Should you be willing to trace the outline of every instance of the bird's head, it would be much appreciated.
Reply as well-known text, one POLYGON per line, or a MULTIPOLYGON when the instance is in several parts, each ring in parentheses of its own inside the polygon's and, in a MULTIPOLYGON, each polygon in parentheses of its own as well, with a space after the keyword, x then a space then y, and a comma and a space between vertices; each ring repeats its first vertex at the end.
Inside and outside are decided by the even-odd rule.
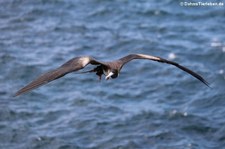
POLYGON ((112 70, 111 70, 105 78, 106 80, 110 79, 110 77, 113 79, 117 78, 119 74, 118 70, 114 69, 112 70))

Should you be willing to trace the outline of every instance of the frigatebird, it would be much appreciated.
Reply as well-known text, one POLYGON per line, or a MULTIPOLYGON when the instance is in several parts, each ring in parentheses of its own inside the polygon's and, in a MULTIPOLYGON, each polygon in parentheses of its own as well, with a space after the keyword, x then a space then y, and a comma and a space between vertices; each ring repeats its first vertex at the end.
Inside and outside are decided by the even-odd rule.
POLYGON ((82 56, 73 58, 68 61, 59 67, 40 76, 36 79, 18 91, 16 92, 15 96, 22 94, 41 86, 64 76, 69 73, 77 71, 82 69, 89 64, 93 65, 97 65, 96 66, 95 68, 88 71, 80 72, 83 73, 89 73, 94 72, 99 77, 100 81, 103 74, 107 77, 104 78, 107 80, 111 78, 113 79, 117 78, 121 70, 124 65, 132 60, 137 59, 145 59, 173 65, 184 71, 188 73, 209 87, 209 85, 207 81, 201 76, 195 72, 177 63, 163 58, 150 55, 142 54, 130 54, 126 56, 116 60, 108 62, 105 62, 99 61, 94 58, 90 56, 82 56))

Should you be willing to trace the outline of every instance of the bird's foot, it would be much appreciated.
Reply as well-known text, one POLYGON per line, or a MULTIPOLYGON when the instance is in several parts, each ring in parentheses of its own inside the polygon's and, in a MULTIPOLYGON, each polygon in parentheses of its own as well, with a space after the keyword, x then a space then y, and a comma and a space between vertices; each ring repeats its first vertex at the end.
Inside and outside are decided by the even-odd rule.
POLYGON ((99 77, 99 83, 101 80, 102 76, 100 74, 99 77))

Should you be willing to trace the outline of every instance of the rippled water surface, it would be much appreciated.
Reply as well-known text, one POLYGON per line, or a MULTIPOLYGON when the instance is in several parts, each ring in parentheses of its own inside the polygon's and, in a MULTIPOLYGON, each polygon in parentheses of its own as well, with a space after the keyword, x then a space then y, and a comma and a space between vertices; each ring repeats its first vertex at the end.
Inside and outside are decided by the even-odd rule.
POLYGON ((220 149, 225 147, 225 28, 225 6, 190 7, 180 6, 178 1, 168 0, 161 2, 154 0, 131 1, 125 0, 20 0, 0 0, 0 7, 0 139, 0 149, 90 149, 94 148, 99 149, 150 149, 220 149), (83 55, 90 55, 101 60, 111 60, 119 58, 130 53, 144 53, 164 57, 180 63, 201 74, 210 83, 211 89, 189 75, 172 66, 144 60, 133 61, 125 66, 118 79, 99 82, 96 74, 70 74, 60 79, 26 94, 13 98, 12 95, 20 88, 41 74, 57 67, 73 57, 83 55))

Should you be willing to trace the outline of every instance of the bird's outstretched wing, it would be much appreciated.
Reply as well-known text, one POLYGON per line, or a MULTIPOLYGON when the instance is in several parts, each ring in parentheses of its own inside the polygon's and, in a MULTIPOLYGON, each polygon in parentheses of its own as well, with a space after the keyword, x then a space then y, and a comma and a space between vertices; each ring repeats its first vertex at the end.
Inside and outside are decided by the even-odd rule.
POLYGON ((89 64, 96 65, 101 65, 99 64, 105 65, 101 62, 100 62, 89 56, 84 56, 82 57, 76 57, 68 61, 59 67, 40 76, 36 79, 18 91, 16 92, 14 96, 18 96, 19 95, 27 92, 41 86, 59 78, 60 78, 67 74, 71 72, 77 71, 83 68, 89 64))
POLYGON ((149 55, 141 54, 130 54, 118 60, 121 62, 121 67, 122 69, 123 65, 134 59, 146 59, 156 61, 163 63, 165 63, 173 65, 188 73, 199 80, 203 83, 209 87, 209 83, 201 76, 195 72, 175 62, 171 61, 158 57, 149 55))

